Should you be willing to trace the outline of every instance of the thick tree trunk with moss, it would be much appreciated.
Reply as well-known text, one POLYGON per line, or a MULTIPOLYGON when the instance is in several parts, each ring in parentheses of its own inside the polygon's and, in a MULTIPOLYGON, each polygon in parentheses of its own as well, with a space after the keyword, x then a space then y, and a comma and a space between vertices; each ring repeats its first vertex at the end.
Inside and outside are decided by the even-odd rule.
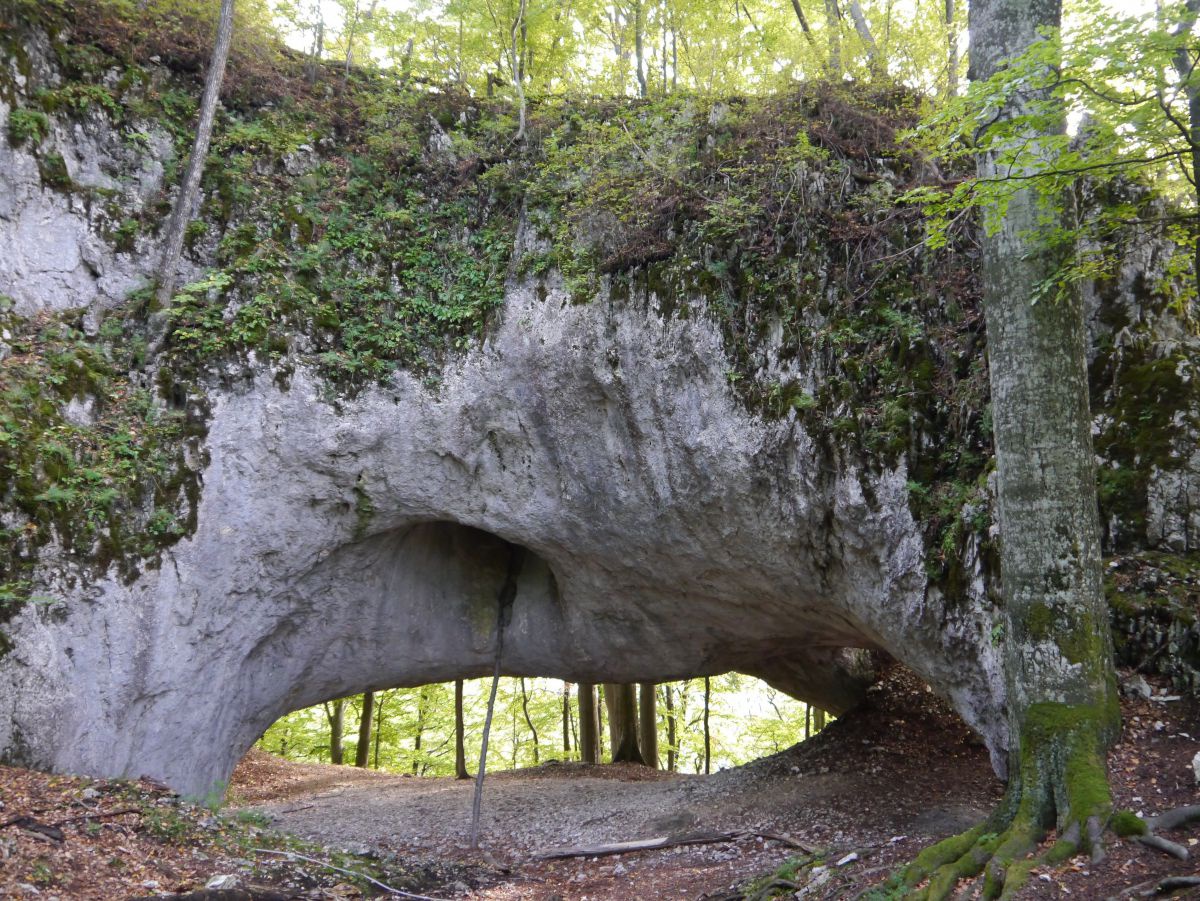
MULTIPOLYGON (((1010 730, 1009 788, 1004 802, 988 823, 925 851, 907 874, 910 886, 932 874, 926 895, 943 899, 965 878, 985 870, 985 896, 1008 896, 1016 890, 1036 862, 1053 863, 1085 850, 1099 851, 1099 840, 1112 812, 1104 755, 1119 726, 1111 639, 1101 582, 1100 545, 1085 352, 1086 332, 1081 299, 1069 290, 1063 298, 1045 288, 1054 283, 1062 261, 1048 235, 1066 214, 1058 198, 1047 197, 1032 184, 1014 194, 1003 216, 983 237, 983 280, 996 456, 1002 587, 1005 610, 1005 662, 1010 730), (1057 842, 1037 860, 1028 857, 1051 827, 1057 828, 1057 842)), ((1039 29, 1059 27, 1062 12, 1058 0, 974 0, 970 6, 971 78, 984 81, 1041 38, 1039 29)), ((990 180, 1037 171, 1040 161, 1032 158, 1022 170, 986 152, 978 160, 978 177, 990 180)), ((993 127, 1000 127, 1050 98, 1030 89, 999 111, 993 127)), ((1014 137, 1036 152, 1063 124, 1059 116, 1042 131, 1014 137)))

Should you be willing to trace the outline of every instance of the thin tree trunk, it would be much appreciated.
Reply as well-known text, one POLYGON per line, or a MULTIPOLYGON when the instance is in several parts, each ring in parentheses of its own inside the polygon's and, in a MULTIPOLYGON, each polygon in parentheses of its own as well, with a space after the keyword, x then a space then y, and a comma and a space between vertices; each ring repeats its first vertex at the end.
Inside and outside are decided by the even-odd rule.
POLYGON ((625 762, 644 763, 638 744, 637 713, 637 704, 635 686, 631 684, 606 683, 604 693, 609 722, 609 728, 611 757, 613 762, 625 762))
POLYGON ((580 758, 584 763, 599 764, 599 726, 595 685, 588 683, 579 683, 577 689, 579 709, 580 737, 580 758))
POLYGON ((182 184, 165 233, 163 251, 159 266, 157 298, 161 317, 173 297, 178 266, 182 253, 184 235, 196 201, 211 139, 217 104, 230 49, 233 28, 234 0, 222 0, 215 42, 206 77, 193 149, 186 168, 182 184))
POLYGON ((374 691, 368 691, 363 694, 358 737, 355 756, 355 767, 364 768, 368 766, 371 743, 372 720, 374 709, 374 691))
POLYGON ((804 736, 805 740, 809 739, 812 734, 812 707, 806 703, 805 708, 805 717, 804 736))
MULTIPOLYGON (((1186 46, 1181 46, 1174 56, 1174 64, 1187 96, 1189 113, 1188 138, 1193 169, 1192 173, 1194 197, 1200 205, 1200 88, 1193 77, 1193 64, 1190 51, 1186 46)), ((1183 19, 1175 31, 1175 37, 1182 38, 1191 33, 1200 14, 1200 0, 1186 0, 1183 19)), ((1200 297, 1200 232, 1193 239, 1193 274, 1200 297)))
POLYGON ((519 125, 517 135, 517 140, 524 140, 526 136, 526 118, 527 112, 523 73, 524 64, 518 55, 518 36, 525 23, 527 7, 527 0, 520 0, 518 16, 514 21, 510 33, 510 67, 512 82, 517 93, 518 99, 519 125))
POLYGON ((648 682, 639 684, 639 712, 638 716, 639 738, 639 744, 642 757, 647 766, 658 769, 657 713, 656 683, 648 682))
POLYGON ((710 722, 711 688, 710 677, 705 676, 704 681, 704 697, 703 720, 704 744, 704 772, 708 775, 711 771, 711 743, 710 722))
POLYGON ((958 36, 955 24, 955 0, 944 0, 944 9, 947 45, 947 96, 952 97, 958 95, 958 71, 959 67, 958 36))
POLYGON ((511 615, 511 609, 516 597, 519 577, 524 561, 525 550, 518 545, 511 545, 508 568, 505 580, 498 597, 497 634, 493 677, 481 740, 480 760, 476 776, 470 833, 470 849, 477 849, 481 814, 482 794, 486 770, 488 743, 501 670, 504 633, 511 615))
POLYGON ((520 685, 522 697, 522 708, 525 720, 533 737, 533 754, 534 764, 538 765, 540 761, 539 740, 536 728, 529 714, 528 699, 525 677, 520 677, 520 685))
POLYGON ((418 775, 421 769, 421 755, 425 726, 425 715, 426 687, 422 686, 418 694, 416 729, 414 739, 414 753, 411 770, 413 775, 418 775))
POLYGON ((323 56, 324 48, 324 24, 323 19, 318 21, 315 28, 313 51, 306 69, 306 79, 310 85, 315 83, 319 70, 320 62, 323 56))
POLYGON ((642 0, 635 0, 634 5, 635 52, 636 64, 636 75, 639 91, 639 97, 644 98, 648 97, 648 88, 644 58, 644 13, 642 0))
POLYGON ((817 734, 824 729, 826 722, 826 712, 822 709, 814 709, 813 713, 814 725, 814 730, 817 734))
POLYGON ((325 709, 330 728, 330 758, 332 764, 339 765, 344 764, 344 748, 343 744, 344 722, 345 698, 334 700, 331 707, 327 702, 325 709))
POLYGON ((465 761, 465 733, 464 710, 464 681, 460 679, 455 681, 455 775, 457 779, 469 779, 470 775, 467 769, 465 761))
POLYGON ((571 727, 570 704, 570 684, 564 681, 562 693, 562 720, 563 752, 564 760, 570 760, 571 756, 571 727))
POLYGON ((384 721, 384 705, 387 694, 384 692, 378 696, 374 726, 374 741, 373 768, 379 770, 379 757, 382 732, 384 721))
POLYGON ((801 6, 798 0, 791 0, 792 6, 801 28, 802 32, 809 44, 815 46, 815 40, 808 22, 801 6))
POLYGON ((669 684, 664 684, 664 704, 666 712, 667 734, 667 770, 675 773, 677 765, 677 725, 675 711, 673 687, 669 684))
POLYGON ((841 46, 841 13, 836 0, 824 0, 826 37, 827 41, 827 71, 830 78, 836 81, 840 81, 842 77, 841 46))
POLYGON ((852 20, 860 39, 867 49, 870 68, 873 74, 879 74, 881 63, 878 48, 862 8, 860 0, 849 0, 849 6, 852 20))

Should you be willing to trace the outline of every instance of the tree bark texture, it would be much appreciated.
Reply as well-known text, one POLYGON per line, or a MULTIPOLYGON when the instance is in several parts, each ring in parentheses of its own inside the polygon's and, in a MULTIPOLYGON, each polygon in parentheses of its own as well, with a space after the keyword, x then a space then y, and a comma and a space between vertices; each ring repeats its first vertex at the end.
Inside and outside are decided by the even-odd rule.
POLYGON ((327 706, 328 716, 330 727, 330 745, 331 763, 341 766, 344 762, 344 748, 343 743, 344 723, 345 699, 338 699, 332 702, 332 707, 327 706))
POLYGON ((658 769, 657 706, 656 683, 639 683, 639 709, 638 716, 639 738, 639 746, 643 760, 647 766, 658 769))
POLYGON ((371 741, 371 735, 374 706, 374 691, 368 691, 362 695, 362 709, 360 718, 358 738, 355 756, 355 767, 364 768, 368 766, 371 741))
POLYGON ((455 681, 455 775, 457 779, 469 779, 470 775, 466 766, 465 741, 464 702, 464 681, 460 679, 455 681))
POLYGON ((599 733, 598 712, 596 706, 595 685, 586 683, 578 684, 580 757, 583 762, 595 764, 599 762, 599 733))
POLYGON ((667 684, 664 687, 664 704, 666 712, 667 736, 667 771, 672 772, 676 771, 677 761, 677 727, 674 703, 674 692, 671 685, 667 684))
POLYGON ((705 774, 711 773, 711 742, 710 723, 711 689, 710 677, 704 677, 703 717, 704 761, 704 770, 705 774))
POLYGON ((610 747, 613 762, 625 762, 644 763, 638 744, 636 687, 632 684, 605 683, 604 694, 609 718, 610 747))
MULTIPOLYGON (((1084 850, 1097 851, 1112 808, 1104 757, 1120 723, 1107 610, 1101 584, 1100 545, 1086 360, 1086 328, 1081 298, 1072 290, 1059 297, 1044 287, 1055 284, 1062 259, 1045 235, 1065 216, 1064 199, 1048 197, 1031 184, 1012 193, 1004 217, 981 235, 984 301, 994 432, 1010 744, 1008 792, 992 819, 971 831, 926 850, 904 874, 910 886, 931 875, 927 898, 948 898, 962 881, 985 869, 984 897, 1011 897, 1038 863, 1053 864, 1084 850), (1039 857, 1030 857, 1051 824, 1058 828, 1058 841, 1039 857)), ((1041 39, 1041 30, 1060 26, 1060 0, 974 0, 969 7, 971 79, 985 81, 1041 39)), ((1033 82, 996 111, 998 124, 1021 119, 1032 104, 1051 100, 1033 82)), ((994 149, 977 156, 979 178, 997 180, 1013 169, 994 149)), ((1061 120, 1036 133, 1030 125, 1016 139, 1033 152, 1048 152, 1045 138, 1061 130, 1061 120)), ((1018 175, 1035 173, 1043 161, 1032 159, 1018 175)))

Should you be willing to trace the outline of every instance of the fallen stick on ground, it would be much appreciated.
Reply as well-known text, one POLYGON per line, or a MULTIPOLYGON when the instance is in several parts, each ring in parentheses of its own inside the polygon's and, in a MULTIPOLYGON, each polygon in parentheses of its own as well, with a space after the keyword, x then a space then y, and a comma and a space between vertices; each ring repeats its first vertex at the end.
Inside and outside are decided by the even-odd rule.
POLYGON ((551 849, 534 855, 535 859, 557 859, 579 857, 594 857, 668 848, 678 846, 732 842, 747 837, 758 837, 778 842, 811 854, 816 850, 789 837, 776 834, 750 831, 739 831, 730 833, 692 833, 676 836, 662 836, 630 841, 551 849))
POLYGON ((253 853, 279 856, 292 860, 302 860, 356 878, 363 879, 386 892, 399 897, 411 899, 418 901, 445 901, 434 897, 407 892, 388 885, 363 873, 340 867, 328 862, 291 851, 281 851, 270 849, 255 848, 253 853))

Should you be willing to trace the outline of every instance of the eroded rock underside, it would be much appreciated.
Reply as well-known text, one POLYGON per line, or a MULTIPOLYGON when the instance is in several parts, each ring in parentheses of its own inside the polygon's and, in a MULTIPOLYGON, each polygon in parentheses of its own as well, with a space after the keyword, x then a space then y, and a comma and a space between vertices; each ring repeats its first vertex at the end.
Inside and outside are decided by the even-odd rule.
MULTIPOLYGON (((923 249, 921 215, 893 198, 937 171, 896 144, 895 129, 912 122, 912 98, 811 88, 767 101, 551 104, 535 109, 530 143, 513 146, 505 108, 358 74, 306 83, 287 61, 236 47, 224 105, 164 349, 148 356, 151 273, 197 94, 195 55, 166 25, 125 42, 130 24, 95 10, 66 25, 51 5, 30 3, 0 39, 0 295, 6 296, 1 371, 0 752, 7 761, 98 775, 149 775, 195 795, 221 783, 260 732, 288 710, 369 689, 483 675, 491 670, 499 597, 516 547, 525 550, 502 669, 581 681, 658 681, 738 669, 837 713, 856 704, 883 654, 902 660, 952 703, 1004 765, 1004 703, 990 513, 986 378, 972 230, 961 227, 942 250, 923 249)), ((1111 248, 1110 276, 1091 286, 1093 403, 1106 543, 1128 573, 1149 552, 1187 574, 1200 520, 1192 313, 1170 271, 1173 246, 1149 230, 1111 248)), ((1195 605, 1195 594, 1137 584, 1132 622, 1195 605)), ((1127 202, 1156 202, 1131 186, 1127 202)))

